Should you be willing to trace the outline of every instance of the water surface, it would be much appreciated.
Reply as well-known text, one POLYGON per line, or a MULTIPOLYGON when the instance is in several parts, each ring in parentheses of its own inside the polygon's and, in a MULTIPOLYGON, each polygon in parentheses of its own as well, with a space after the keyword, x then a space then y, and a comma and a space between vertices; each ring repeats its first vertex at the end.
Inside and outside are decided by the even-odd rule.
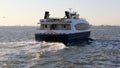
POLYGON ((41 43, 42 42, 36 42, 34 39, 34 35, 36 28, 34 27, 21 27, 16 26, 12 27, 0 27, 0 67, 7 68, 119 68, 120 66, 120 27, 118 26, 95 26, 90 29, 92 30, 91 37, 95 39, 93 43, 89 44, 78 44, 83 46, 74 46, 66 47, 64 44, 60 43, 49 43, 45 42, 41 43))

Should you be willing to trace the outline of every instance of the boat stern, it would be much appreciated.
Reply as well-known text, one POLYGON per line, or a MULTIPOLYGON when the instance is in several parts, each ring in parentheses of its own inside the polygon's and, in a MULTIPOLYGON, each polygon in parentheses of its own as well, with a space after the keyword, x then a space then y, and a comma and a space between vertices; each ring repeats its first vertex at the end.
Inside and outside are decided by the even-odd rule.
POLYGON ((67 44, 68 40, 68 35, 64 34, 35 34, 35 39, 36 41, 40 41, 43 42, 41 41, 52 42, 61 42, 65 44, 67 44))

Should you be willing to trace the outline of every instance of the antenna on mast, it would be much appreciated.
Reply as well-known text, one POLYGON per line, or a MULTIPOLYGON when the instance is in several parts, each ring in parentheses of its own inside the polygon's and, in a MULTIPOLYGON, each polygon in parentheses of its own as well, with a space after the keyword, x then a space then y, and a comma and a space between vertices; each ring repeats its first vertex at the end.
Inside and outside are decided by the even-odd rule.
POLYGON ((72 9, 73 8, 69 8, 71 14, 72 9))

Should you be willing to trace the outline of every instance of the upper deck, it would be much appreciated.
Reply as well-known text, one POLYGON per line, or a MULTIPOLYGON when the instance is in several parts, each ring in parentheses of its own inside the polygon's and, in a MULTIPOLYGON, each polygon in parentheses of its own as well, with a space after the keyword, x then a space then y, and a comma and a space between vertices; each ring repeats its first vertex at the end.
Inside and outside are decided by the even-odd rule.
POLYGON ((68 24, 73 22, 69 19, 63 18, 50 18, 48 19, 42 19, 40 20, 40 24, 68 24))
POLYGON ((40 20, 40 24, 44 24, 47 23, 45 24, 53 23, 53 24, 57 23, 55 24, 59 23, 57 24, 61 23, 65 24, 64 23, 66 24, 67 23, 72 23, 72 19, 79 19, 79 14, 78 14, 75 12, 72 13, 68 11, 65 11, 65 16, 62 18, 53 18, 49 17, 50 15, 48 11, 46 11, 45 14, 44 19, 42 19, 40 20))
POLYGON ((38 23, 39 25, 38 29, 40 33, 50 33, 52 30, 53 32, 52 33, 70 33, 84 31, 89 30, 90 27, 89 22, 86 21, 86 19, 80 18, 79 19, 79 14, 75 13, 77 12, 70 13, 72 12, 65 11, 65 16, 62 18, 52 18, 48 16, 50 15, 48 11, 46 11, 45 14, 44 19, 40 19, 40 22, 38 23))

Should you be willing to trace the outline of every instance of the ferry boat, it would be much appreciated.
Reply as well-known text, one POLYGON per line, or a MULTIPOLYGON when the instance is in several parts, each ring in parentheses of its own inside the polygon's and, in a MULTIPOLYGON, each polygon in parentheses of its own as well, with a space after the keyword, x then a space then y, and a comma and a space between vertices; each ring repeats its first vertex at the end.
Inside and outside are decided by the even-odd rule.
POLYGON ((74 12, 69 11, 65 11, 65 16, 62 18, 51 18, 50 15, 49 11, 45 11, 44 19, 41 19, 39 23, 38 22, 39 26, 37 30, 37 33, 35 35, 35 40, 38 41, 53 42, 61 42, 66 45, 72 44, 72 43, 81 41, 85 40, 88 41, 90 37, 90 27, 91 27, 88 21, 87 20, 83 18, 79 18, 79 14, 78 13, 74 11, 74 12))

